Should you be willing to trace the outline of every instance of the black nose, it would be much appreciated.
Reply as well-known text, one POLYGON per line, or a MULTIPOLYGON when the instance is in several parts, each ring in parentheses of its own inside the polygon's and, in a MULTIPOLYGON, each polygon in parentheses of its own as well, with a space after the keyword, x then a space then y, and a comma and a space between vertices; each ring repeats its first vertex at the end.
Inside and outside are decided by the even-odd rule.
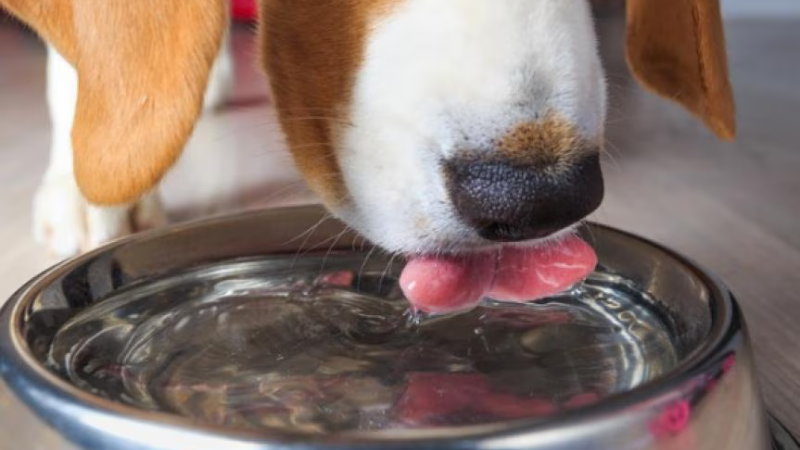
POLYGON ((529 165, 515 165, 507 162, 463 159, 450 160, 444 163, 451 199, 460 217, 477 230, 481 237, 495 241, 518 241, 544 237, 575 223, 594 211, 602 201, 604 189, 598 153, 592 153, 573 162, 553 164, 543 168, 529 165))

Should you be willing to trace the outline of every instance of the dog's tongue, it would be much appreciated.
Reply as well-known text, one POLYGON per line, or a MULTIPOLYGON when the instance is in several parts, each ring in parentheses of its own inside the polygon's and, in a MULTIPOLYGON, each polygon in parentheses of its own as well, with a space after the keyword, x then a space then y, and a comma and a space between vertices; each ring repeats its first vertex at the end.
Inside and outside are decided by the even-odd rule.
POLYGON ((405 294, 414 307, 425 312, 444 313, 470 309, 476 306, 482 298, 487 297, 502 301, 528 302, 562 292, 588 276, 594 269, 597 263, 597 257, 593 249, 579 237, 571 236, 555 244, 534 248, 507 247, 495 252, 487 252, 461 256, 426 256, 412 257, 408 262, 401 276, 400 283, 405 294))

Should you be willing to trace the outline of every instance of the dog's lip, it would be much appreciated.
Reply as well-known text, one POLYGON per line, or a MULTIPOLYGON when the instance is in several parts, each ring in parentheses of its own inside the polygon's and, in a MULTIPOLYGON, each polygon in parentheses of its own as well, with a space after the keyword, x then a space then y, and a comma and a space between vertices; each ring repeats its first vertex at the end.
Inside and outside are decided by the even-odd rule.
POLYGON ((555 245, 561 240, 569 236, 577 233, 578 228, 582 225, 582 220, 552 233, 548 236, 520 241, 499 242, 489 240, 482 238, 463 240, 456 242, 446 242, 438 244, 424 250, 402 252, 398 252, 406 257, 406 259, 435 256, 467 257, 473 255, 479 255, 483 253, 490 253, 499 251, 509 248, 523 249, 540 248, 555 245))

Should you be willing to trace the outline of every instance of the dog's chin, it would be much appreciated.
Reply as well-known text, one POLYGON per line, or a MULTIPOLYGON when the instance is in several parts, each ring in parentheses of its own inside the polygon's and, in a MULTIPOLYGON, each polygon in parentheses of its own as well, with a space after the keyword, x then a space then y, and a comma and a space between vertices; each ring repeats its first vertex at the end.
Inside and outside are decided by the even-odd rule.
MULTIPOLYGON (((575 235, 584 221, 579 221, 553 232, 546 236, 532 239, 499 242, 480 237, 477 232, 461 222, 449 222, 433 229, 438 231, 428 231, 421 233, 413 227, 374 227, 369 224, 394 222, 386 219, 370 220, 356 213, 353 209, 347 208, 332 211, 334 215, 344 222, 352 229, 380 248, 389 253, 407 256, 434 255, 466 255, 497 251, 507 248, 524 249, 542 247, 554 247, 567 238, 575 235)), ((403 222, 399 219, 393 223, 403 222)))
MULTIPOLYGON (((517 241, 501 242, 493 242, 487 240, 484 246, 488 249, 493 250, 504 248, 526 248, 545 247, 557 245, 568 237, 577 234, 582 222, 577 222, 573 224, 556 231, 546 236, 540 238, 517 241)), ((469 252, 469 249, 464 250, 469 252)))
POLYGON ((495 252, 509 248, 523 249, 555 247, 567 238, 577 234, 581 221, 554 232, 544 237, 524 240, 499 242, 481 238, 450 242, 445 242, 438 247, 434 246, 428 250, 405 252, 400 252, 409 255, 418 255, 433 254, 440 255, 444 254, 455 255, 466 255, 490 252, 495 252))

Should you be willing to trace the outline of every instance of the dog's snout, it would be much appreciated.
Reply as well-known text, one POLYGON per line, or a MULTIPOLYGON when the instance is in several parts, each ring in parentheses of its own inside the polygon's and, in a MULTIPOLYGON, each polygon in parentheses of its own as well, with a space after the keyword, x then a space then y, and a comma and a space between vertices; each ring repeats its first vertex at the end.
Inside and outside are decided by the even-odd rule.
POLYGON ((516 164, 502 160, 492 161, 458 158, 447 161, 445 165, 449 193, 455 208, 461 219, 475 229, 481 237, 495 241, 518 241, 545 237, 580 220, 595 210, 602 201, 604 188, 598 153, 594 152, 573 161, 553 164, 546 167, 516 164))

